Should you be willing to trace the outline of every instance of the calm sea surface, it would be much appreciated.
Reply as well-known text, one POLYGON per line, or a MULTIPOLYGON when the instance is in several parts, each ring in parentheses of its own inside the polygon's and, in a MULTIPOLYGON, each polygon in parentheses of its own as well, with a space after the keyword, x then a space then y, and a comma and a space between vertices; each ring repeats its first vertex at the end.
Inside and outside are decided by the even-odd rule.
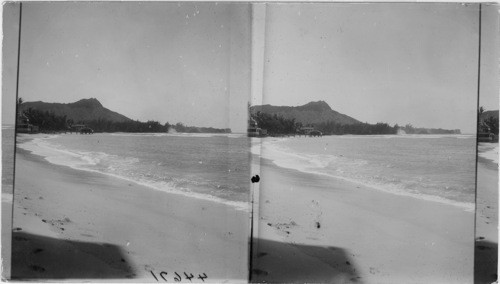
POLYGON ((344 179, 366 185, 382 191, 460 206, 467 210, 474 210, 475 188, 475 136, 460 135, 352 136, 328 136, 320 138, 279 138, 251 139, 239 134, 222 135, 200 134, 187 135, 161 134, 118 134, 27 136, 18 138, 20 147, 42 156, 50 162, 83 170, 99 172, 142 184, 154 189, 222 202, 240 208, 248 208, 250 171, 250 150, 256 156, 271 160, 276 166, 312 174, 344 179))
POLYGON ((263 139, 260 148, 258 138, 252 141, 252 152, 272 161, 278 166, 303 172, 339 178, 367 185, 373 188, 393 193, 460 206, 467 210, 474 210, 475 190, 475 179, 476 141, 474 135, 412 135, 398 136, 394 135, 380 136, 328 136, 320 138, 307 138, 263 139))
POLYGON ((51 163, 68 166, 77 169, 103 173, 145 185, 153 189, 221 202, 243 209, 248 207, 250 174, 249 169, 249 141, 246 136, 236 134, 222 135, 200 134, 186 135, 164 134, 133 134, 118 133, 114 134, 98 134, 88 135, 66 134, 47 136, 27 136, 23 138, 37 137, 19 144, 20 147, 42 156, 51 163))

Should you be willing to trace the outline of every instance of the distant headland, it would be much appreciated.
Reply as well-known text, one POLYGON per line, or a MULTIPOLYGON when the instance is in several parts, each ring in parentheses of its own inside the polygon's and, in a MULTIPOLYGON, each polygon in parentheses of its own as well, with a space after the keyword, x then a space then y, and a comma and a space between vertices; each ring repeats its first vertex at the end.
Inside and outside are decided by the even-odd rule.
POLYGON ((180 133, 231 133, 231 129, 227 128, 222 128, 187 126, 180 122, 175 124, 171 124, 167 122, 164 124, 154 120, 150 120, 143 122, 137 120, 133 120, 123 115, 105 108, 96 98, 91 98, 87 99, 82 99, 73 103, 48 103, 40 101, 29 102, 25 102, 21 99, 18 100, 17 105, 18 110, 16 123, 18 132, 62 132, 86 129, 90 129, 94 132, 128 132, 145 133, 168 132, 173 130, 180 133))
POLYGON ((354 118, 336 111, 331 108, 325 101, 317 101, 315 102, 310 102, 304 105, 295 107, 289 106, 281 106, 263 105, 249 106, 250 119, 249 120, 249 132, 253 132, 256 136, 269 135, 273 136, 280 135, 311 134, 332 135, 355 134, 363 135, 400 134, 461 134, 460 128, 451 130, 444 129, 413 127, 410 123, 403 126, 396 124, 392 126, 387 123, 380 122, 375 124, 364 123, 354 118))

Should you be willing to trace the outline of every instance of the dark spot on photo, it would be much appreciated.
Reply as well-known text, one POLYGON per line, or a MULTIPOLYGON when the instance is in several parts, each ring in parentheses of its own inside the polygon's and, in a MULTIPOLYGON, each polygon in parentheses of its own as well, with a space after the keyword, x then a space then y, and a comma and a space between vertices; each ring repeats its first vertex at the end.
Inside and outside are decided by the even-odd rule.
POLYGON ((30 267, 33 271, 40 272, 45 272, 45 268, 42 267, 37 265, 31 265, 30 267))

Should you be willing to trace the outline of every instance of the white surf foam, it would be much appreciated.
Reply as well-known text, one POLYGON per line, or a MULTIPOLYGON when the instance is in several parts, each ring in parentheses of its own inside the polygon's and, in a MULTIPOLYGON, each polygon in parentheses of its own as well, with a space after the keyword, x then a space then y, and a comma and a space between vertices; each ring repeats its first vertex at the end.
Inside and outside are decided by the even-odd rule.
POLYGON ((476 135, 468 134, 403 134, 399 135, 339 135, 335 137, 347 139, 370 139, 374 138, 391 139, 397 138, 406 139, 435 139, 444 138, 467 139, 474 139, 476 135))
POLYGON ((436 202, 459 207, 468 212, 474 212, 475 208, 475 203, 462 202, 448 199, 440 196, 421 193, 416 192, 412 192, 403 188, 403 184, 393 184, 377 182, 377 179, 363 179, 342 175, 344 173, 341 169, 335 172, 323 170, 330 164, 340 164, 349 170, 356 169, 357 167, 365 165, 368 161, 351 159, 330 155, 318 155, 296 154, 293 150, 278 145, 278 141, 267 141, 262 144, 261 152, 258 147, 254 145, 251 150, 253 154, 259 155, 263 158, 270 160, 276 165, 280 167, 299 171, 305 173, 330 177, 344 180, 388 193, 411 197, 423 200, 436 202))
POLYGON ((148 180, 144 178, 131 178, 121 174, 113 173, 114 165, 118 168, 121 163, 133 163, 139 160, 135 158, 124 158, 100 152, 83 152, 68 150, 49 142, 49 140, 58 136, 46 136, 27 141, 18 145, 22 149, 29 151, 36 155, 44 157, 44 159, 53 164, 70 167, 74 169, 103 174, 145 186, 152 189, 156 190, 214 202, 224 204, 240 211, 249 211, 249 203, 243 202, 226 200, 212 195, 194 192, 184 188, 182 189, 176 188, 172 183, 166 182, 148 180), (97 166, 104 162, 111 165, 104 168, 113 171, 109 172, 97 166))
POLYGON ((490 160, 497 164, 499 163, 499 146, 498 144, 484 143, 479 143, 478 148, 478 155, 483 158, 490 160))
POLYGON ((173 137, 181 137, 204 138, 219 137, 238 138, 245 137, 245 134, 237 133, 124 133, 121 132, 117 133, 112 133, 109 135, 114 136, 140 136, 163 137, 168 136, 173 137))

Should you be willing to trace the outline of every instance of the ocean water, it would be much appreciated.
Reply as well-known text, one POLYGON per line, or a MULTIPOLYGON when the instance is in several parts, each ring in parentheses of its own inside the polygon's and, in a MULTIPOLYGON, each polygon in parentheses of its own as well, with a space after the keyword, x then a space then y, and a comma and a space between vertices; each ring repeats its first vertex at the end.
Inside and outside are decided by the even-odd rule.
POLYGON ((102 173, 145 185, 153 189, 221 202, 242 210, 248 210, 250 197, 250 149, 253 154, 272 161, 276 166, 308 173, 343 179, 365 185, 377 190, 458 206, 469 211, 474 211, 476 146, 475 135, 436 135, 328 136, 320 138, 249 138, 239 134, 214 135, 210 134, 135 134, 117 133, 86 135, 67 134, 55 135, 26 135, 18 138, 18 146, 43 157, 51 163, 67 166, 77 169, 102 173))
POLYGON ((249 183, 250 179, 249 164, 249 140, 245 135, 233 134, 220 135, 204 134, 162 134, 154 133, 148 134, 104 133, 89 135, 68 134, 54 135, 27 135, 20 137, 18 146, 35 154, 42 156, 49 162, 82 170, 102 173, 124 179, 147 186, 152 189, 220 202, 241 210, 247 210, 250 198, 249 183))
POLYGON ((475 193, 475 178, 476 140, 474 135, 412 135, 356 136, 346 135, 344 136, 327 136, 320 138, 312 138, 298 137, 278 139, 272 138, 252 141, 252 152, 257 155, 270 160, 277 166, 312 174, 317 174, 351 181, 368 186, 374 189, 396 194, 411 196, 416 198, 445 203, 461 207, 465 210, 474 211, 475 193))

